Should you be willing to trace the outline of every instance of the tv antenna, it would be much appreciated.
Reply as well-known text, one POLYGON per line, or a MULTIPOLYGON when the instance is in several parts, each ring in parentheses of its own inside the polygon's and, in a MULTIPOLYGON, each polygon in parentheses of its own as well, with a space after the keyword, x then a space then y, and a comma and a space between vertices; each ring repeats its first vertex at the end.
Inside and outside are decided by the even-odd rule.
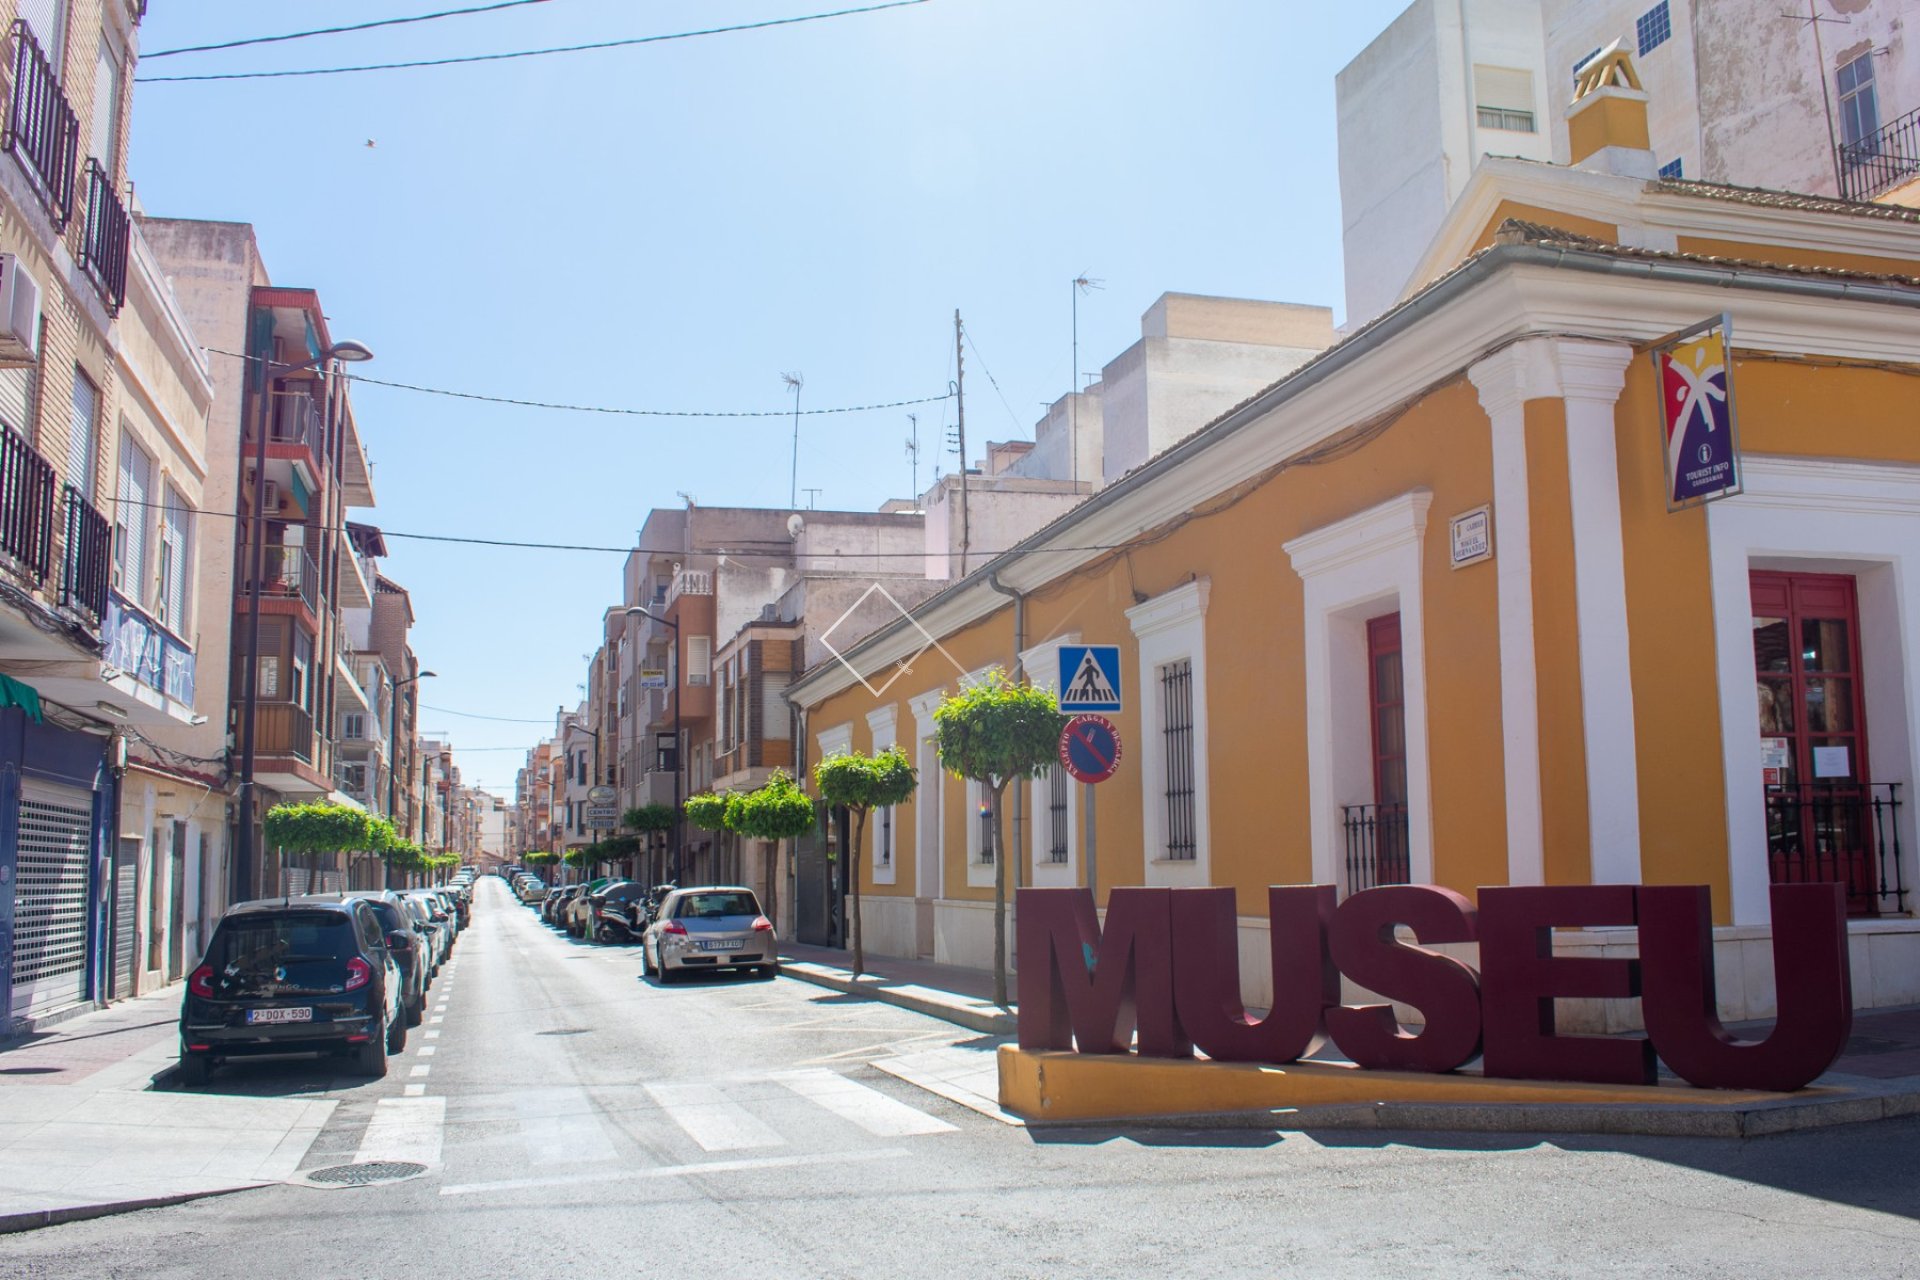
POLYGON ((1104 289, 1104 281, 1082 272, 1071 281, 1072 315, 1072 360, 1069 387, 1071 466, 1071 479, 1077 486, 1079 455, 1077 429, 1077 413, 1078 399, 1081 389, 1078 385, 1080 374, 1078 366, 1078 334, 1077 311, 1079 297, 1091 291, 1104 289))
POLYGON ((906 453, 910 461, 912 487, 910 495, 917 507, 920 493, 918 482, 918 466, 920 449, 917 430, 917 414, 909 412, 910 435, 906 442, 906 453))
POLYGON ((797 371, 781 373, 784 384, 792 391, 794 399, 793 418, 793 443, 792 466, 790 481, 790 508, 797 507, 797 466, 799 435, 800 394, 804 384, 804 375, 797 371))

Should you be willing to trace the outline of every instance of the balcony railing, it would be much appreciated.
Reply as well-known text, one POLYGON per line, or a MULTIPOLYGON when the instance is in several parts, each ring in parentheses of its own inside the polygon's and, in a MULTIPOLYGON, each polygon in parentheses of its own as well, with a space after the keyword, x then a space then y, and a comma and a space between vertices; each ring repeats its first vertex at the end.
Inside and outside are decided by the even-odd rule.
POLYGON ((317 567, 304 547, 295 545, 270 545, 265 548, 264 570, 261 580, 260 591, 263 598, 298 598, 305 602, 309 609, 318 612, 318 588, 319 576, 317 567))
POLYGON ((117 315, 125 302, 130 234, 130 220, 108 173, 96 158, 89 157, 86 163, 86 204, 84 230, 79 263, 100 293, 111 314, 117 315))
POLYGON ((683 595, 696 595, 709 596, 713 594, 712 575, 710 571, 696 570, 682 570, 675 573, 667 601, 668 605, 683 595))
POLYGON ((1387 884, 1405 884, 1410 882, 1408 815, 1404 803, 1342 806, 1346 856, 1346 891, 1350 893, 1387 884))
POLYGON ((193 649, 115 591, 109 595, 106 622, 106 663, 130 674, 134 679, 174 700, 191 706, 195 690, 195 655, 193 649))
POLYGON ((76 116, 63 91, 58 77, 27 22, 22 19, 11 24, 15 49, 12 99, 0 148, 16 154, 33 180, 57 227, 64 231, 72 215, 79 130, 76 116))
POLYGON ((323 417, 319 406, 309 394, 303 391, 274 392, 269 419, 269 442, 277 444, 304 444, 316 460, 323 455, 325 447, 323 417))
POLYGON ((69 483, 63 486, 64 524, 64 552, 60 604, 84 614, 94 626, 103 619, 107 610, 110 577, 111 533, 109 522, 80 491, 69 483))
POLYGON ((1839 149, 1841 193, 1844 198, 1866 201, 1910 179, 1920 176, 1920 109, 1916 109, 1857 142, 1842 144, 1839 149))
POLYGON ((1849 914, 1860 916, 1905 912, 1906 900, 1897 817, 1899 783, 1842 783, 1770 787, 1765 794, 1769 872, 1772 883, 1840 883, 1845 887, 1849 914))
POLYGON ((0 552, 37 585, 46 581, 51 563, 55 470, 20 434, 0 424, 0 552))
POLYGON ((295 703, 261 701, 256 704, 256 751, 261 755, 271 757, 291 756, 311 765, 314 755, 314 736, 311 713, 295 703))

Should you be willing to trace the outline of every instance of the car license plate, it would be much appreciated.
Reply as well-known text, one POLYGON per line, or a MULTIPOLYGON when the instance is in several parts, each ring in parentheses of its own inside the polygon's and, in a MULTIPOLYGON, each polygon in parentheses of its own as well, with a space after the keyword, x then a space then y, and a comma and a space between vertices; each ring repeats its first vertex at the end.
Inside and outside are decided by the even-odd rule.
POLYGON ((708 951, 719 951, 738 950, 742 948, 744 944, 742 940, 706 940, 699 943, 700 949, 708 951))
POLYGON ((251 1009, 247 1011, 247 1024, 265 1024, 310 1022, 313 1018, 313 1009, 308 1007, 251 1009))

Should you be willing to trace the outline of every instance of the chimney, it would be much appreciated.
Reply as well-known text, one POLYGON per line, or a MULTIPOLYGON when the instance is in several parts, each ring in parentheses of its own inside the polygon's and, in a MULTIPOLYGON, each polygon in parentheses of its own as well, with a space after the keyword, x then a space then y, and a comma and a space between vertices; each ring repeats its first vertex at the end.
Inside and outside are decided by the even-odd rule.
POLYGON ((1627 51, 1618 40, 1580 66, 1574 100, 1567 112, 1571 166, 1643 179, 1657 178, 1658 166, 1650 146, 1648 98, 1627 51))

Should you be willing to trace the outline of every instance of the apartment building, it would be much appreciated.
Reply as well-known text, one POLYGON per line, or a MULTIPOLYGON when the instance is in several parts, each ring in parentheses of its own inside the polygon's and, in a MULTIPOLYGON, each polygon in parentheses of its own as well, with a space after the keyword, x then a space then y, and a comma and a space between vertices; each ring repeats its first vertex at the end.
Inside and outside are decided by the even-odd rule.
POLYGON ((1568 124, 1579 70, 1601 50, 1618 45, 1634 56, 1635 93, 1645 93, 1647 138, 1627 151, 1651 155, 1647 176, 1914 205, 1920 193, 1920 49, 1914 42, 1912 7, 1893 0, 1814 0, 1804 14, 1793 6, 1756 7, 1748 0, 1416 0, 1336 78, 1348 328, 1364 324, 1407 294, 1420 261, 1483 155, 1567 164, 1574 144, 1568 124))

